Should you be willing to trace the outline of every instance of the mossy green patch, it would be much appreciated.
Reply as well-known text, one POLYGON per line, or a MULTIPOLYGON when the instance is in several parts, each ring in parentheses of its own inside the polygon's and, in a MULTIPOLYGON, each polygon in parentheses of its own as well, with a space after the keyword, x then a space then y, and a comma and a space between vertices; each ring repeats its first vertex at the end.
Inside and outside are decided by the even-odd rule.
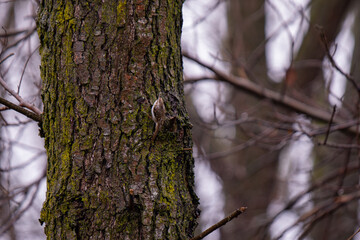
POLYGON ((119 2, 117 6, 117 25, 122 26, 126 23, 126 8, 127 2, 125 1, 119 1, 119 2))

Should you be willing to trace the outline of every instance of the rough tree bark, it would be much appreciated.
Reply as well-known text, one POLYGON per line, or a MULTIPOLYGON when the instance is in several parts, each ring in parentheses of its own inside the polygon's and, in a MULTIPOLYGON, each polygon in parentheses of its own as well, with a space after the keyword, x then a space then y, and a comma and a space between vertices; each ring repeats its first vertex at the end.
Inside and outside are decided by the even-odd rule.
POLYGON ((41 214, 41 222, 45 222, 45 231, 49 239, 186 239, 192 235, 196 225, 198 200, 194 192, 193 159, 191 153, 192 141, 187 113, 184 107, 182 65, 180 50, 181 18, 182 1, 126 1, 116 0, 90 1, 51 0, 40 2, 38 29, 41 45, 43 89, 42 96, 44 105, 43 126, 48 157, 47 184, 47 196, 41 214), (150 117, 152 104, 160 93, 165 101, 168 119, 155 140, 151 141, 155 125, 150 117))

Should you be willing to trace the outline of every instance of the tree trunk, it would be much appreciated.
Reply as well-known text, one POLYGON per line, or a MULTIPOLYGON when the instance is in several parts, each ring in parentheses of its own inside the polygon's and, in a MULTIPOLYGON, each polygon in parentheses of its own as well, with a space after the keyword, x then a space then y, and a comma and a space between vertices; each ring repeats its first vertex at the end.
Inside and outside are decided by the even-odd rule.
POLYGON ((336 37, 340 29, 343 20, 348 12, 349 7, 353 1, 351 0, 316 0, 311 5, 310 29, 305 36, 295 60, 301 63, 296 72, 297 77, 295 87, 303 94, 309 97, 314 97, 320 100, 319 93, 323 87, 323 82, 316 79, 322 71, 321 64, 325 55, 324 47, 320 40, 319 34, 315 26, 322 28, 330 44, 332 44, 336 37), (313 65, 310 63, 316 61, 317 64, 313 65))
MULTIPOLYGON (((223 190, 226 196, 224 213, 227 214, 235 209, 239 208, 240 203, 245 206, 249 206, 252 210, 240 218, 228 223, 226 227, 220 229, 221 233, 221 239, 237 239, 240 235, 242 239, 251 239, 254 235, 255 229, 248 226, 248 222, 254 222, 257 217, 259 212, 265 212, 271 196, 272 186, 274 182, 274 174, 276 167, 276 161, 272 160, 277 157, 276 152, 273 154, 266 154, 266 162, 261 157, 266 153, 262 149, 252 146, 235 153, 219 159, 210 159, 212 168, 220 176, 223 183, 223 190), (263 165, 267 167, 262 167, 259 172, 253 174, 254 170, 263 165)), ((228 6, 227 11, 228 27, 227 40, 225 43, 226 49, 231 49, 232 58, 230 63, 231 65, 231 71, 234 75, 247 78, 251 81, 260 83, 264 86, 270 85, 267 76, 267 68, 265 50, 265 25, 264 0, 231 0, 227 2, 228 6)), ((246 113, 256 105, 257 111, 253 115, 259 117, 267 116, 270 110, 268 105, 259 105, 259 99, 237 90, 233 88, 231 100, 230 104, 234 107, 236 114, 246 113)), ((257 125, 253 125, 247 124, 244 131, 243 125, 236 128, 236 136, 232 142, 225 147, 228 149, 234 149, 242 143, 246 142, 249 138, 248 132, 262 132, 261 128, 257 125)), ((214 138, 213 144, 218 142, 218 138, 214 138)), ((222 151, 222 149, 217 149, 214 151, 222 151)), ((211 150, 216 149, 212 145, 211 150)))
POLYGON ((194 192, 194 183, 191 133, 187 113, 184 106, 182 66, 180 45, 182 1, 151 1, 147 2, 106 0, 100 1, 64 1, 41 1, 38 22, 41 45, 43 89, 42 96, 44 104, 43 127, 48 158, 47 183, 47 196, 41 214, 41 221, 46 223, 45 232, 49 239, 187 239, 192 236, 196 225, 198 200, 194 192), (155 124, 150 116, 152 104, 160 94, 164 100, 168 117, 156 138, 152 141, 155 124))

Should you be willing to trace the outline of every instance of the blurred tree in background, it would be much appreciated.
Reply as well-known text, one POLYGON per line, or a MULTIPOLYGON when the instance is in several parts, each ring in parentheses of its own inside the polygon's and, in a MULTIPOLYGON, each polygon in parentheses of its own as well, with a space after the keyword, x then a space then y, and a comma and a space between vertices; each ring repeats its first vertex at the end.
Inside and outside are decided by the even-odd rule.
MULTIPOLYGON (((357 200, 359 196, 358 188, 359 146, 359 83, 357 75, 358 47, 359 42, 357 22, 360 4, 356 1, 242 1, 213 1, 205 7, 204 13, 189 8, 189 14, 196 19, 184 30, 185 82, 190 93, 189 100, 195 102, 191 114, 194 125, 194 141, 197 148, 197 163, 207 161, 220 180, 225 201, 224 209, 225 215, 241 206, 248 206, 248 212, 221 229, 219 237, 210 239, 299 239, 345 239, 353 234, 359 226, 357 200), (208 49, 195 50, 195 40, 187 41, 191 27, 207 28, 205 35, 198 30, 198 41, 208 45, 208 49), (215 30, 221 15, 226 16, 226 24, 220 25, 218 34, 208 34, 215 30), (203 96, 205 92, 213 98, 206 101, 195 101, 203 96), (205 115, 199 110, 205 106, 212 106, 205 115), (350 36, 344 41, 345 32, 350 32, 350 36), (356 46, 351 50, 352 40, 356 46), (346 85, 346 91, 340 91, 346 85)), ((208 199, 202 199, 200 194, 202 210, 207 209, 208 199)), ((210 223, 205 220, 202 225, 210 223)))

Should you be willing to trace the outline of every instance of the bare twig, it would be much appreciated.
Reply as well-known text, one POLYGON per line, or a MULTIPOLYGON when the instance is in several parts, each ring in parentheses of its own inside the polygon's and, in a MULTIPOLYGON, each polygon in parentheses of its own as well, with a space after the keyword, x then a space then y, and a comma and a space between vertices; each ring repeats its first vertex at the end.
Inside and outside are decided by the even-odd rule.
POLYGON ((41 122, 42 119, 41 114, 37 114, 33 112, 29 111, 24 108, 13 103, 5 99, 0 97, 0 104, 2 104, 9 108, 10 109, 14 110, 38 122, 41 122))
MULTIPOLYGON (((8 221, 1 226, 0 231, 0 236, 4 234, 14 223, 15 222, 32 206, 35 199, 37 195, 40 188, 40 182, 44 179, 45 175, 45 170, 43 174, 36 182, 35 181, 32 185, 30 185, 35 187, 35 189, 30 198, 29 201, 24 201, 22 202, 22 206, 19 207, 18 211, 14 213, 8 221)), ((29 188, 25 191, 24 189, 24 192, 26 195, 30 195, 29 191, 30 187, 27 187, 29 188)))
POLYGON ((192 240, 198 240, 202 239, 209 234, 227 223, 235 218, 241 214, 246 211, 247 207, 242 207, 236 210, 228 216, 223 219, 209 228, 205 230, 205 231, 191 239, 192 240))
POLYGON ((350 240, 354 238, 356 234, 357 235, 360 231, 360 228, 358 228, 356 232, 350 236, 347 240, 350 240))
POLYGON ((24 66, 20 79, 18 86, 17 93, 18 94, 20 93, 20 89, 22 82, 23 78, 27 65, 34 53, 38 50, 40 46, 37 46, 30 55, 27 59, 24 66))
POLYGON ((223 151, 219 152, 215 152, 208 155, 207 158, 212 160, 224 157, 234 153, 239 152, 244 149, 253 145, 258 141, 276 131, 273 129, 266 129, 265 131, 260 134, 257 135, 247 141, 228 150, 223 151))
POLYGON ((211 80, 217 78, 213 75, 202 75, 204 76, 190 77, 185 77, 184 81, 187 83, 193 83, 203 80, 211 80))
MULTIPOLYGON (((341 123, 337 123, 337 124, 332 126, 329 131, 331 132, 344 130, 345 129, 351 128, 355 126, 358 126, 360 122, 359 120, 352 120, 350 121, 341 123)), ((325 129, 324 128, 320 128, 318 129, 312 130, 309 134, 310 137, 320 135, 325 133, 325 129)), ((356 128, 355 131, 356 132, 357 132, 356 128)))
POLYGON ((25 35, 21 38, 10 45, 7 45, 5 49, 2 51, 4 52, 14 47, 24 40, 25 40, 31 36, 32 34, 36 32, 36 26, 33 27, 27 31, 25 35))
POLYGON ((313 217, 310 222, 307 223, 302 233, 299 237, 298 239, 304 239, 320 220, 333 213, 342 207, 346 205, 355 200, 358 200, 360 197, 360 193, 356 191, 356 193, 344 195, 340 196, 335 199, 333 204, 330 205, 323 209, 320 209, 323 211, 314 212, 311 216, 313 217))
POLYGON ((24 33, 30 31, 27 29, 23 29, 25 30, 13 30, 9 32, 7 32, 3 34, 0 33, 0 38, 7 38, 11 36, 13 36, 24 33))
POLYGON ((324 141, 324 143, 322 144, 326 145, 327 141, 330 131, 331 125, 333 121, 334 116, 336 111, 336 105, 334 105, 332 114, 330 120, 328 124, 328 127, 324 141))
POLYGON ((46 152, 39 152, 41 153, 37 154, 31 158, 29 159, 25 162, 16 166, 9 168, 0 168, 0 173, 5 172, 9 172, 15 170, 22 169, 26 167, 30 164, 31 164, 35 161, 41 159, 40 157, 45 156, 46 154, 46 152))
POLYGON ((0 60, 0 65, 9 58, 15 55, 14 53, 10 53, 9 55, 4 58, 5 59, 0 60))
POLYGON ((0 77, 0 85, 2 85, 7 92, 8 92, 19 101, 21 107, 24 107, 30 110, 39 115, 43 114, 42 113, 37 107, 32 104, 29 103, 23 99, 20 95, 10 88, 6 82, 5 82, 1 76, 0 77))
MULTIPOLYGON (((264 87, 246 79, 233 76, 225 73, 218 69, 207 64, 195 57, 186 52, 183 52, 183 56, 214 72, 218 76, 219 80, 227 82, 237 87, 245 90, 250 93, 259 97, 266 98, 273 101, 283 105, 296 111, 306 114, 311 117, 322 121, 329 122, 331 118, 331 114, 327 111, 325 111, 303 103, 295 99, 290 97, 271 90, 264 87)), ((335 117, 333 122, 339 123, 341 120, 335 117)))
MULTIPOLYGON (((335 171, 320 181, 311 185, 307 190, 305 190, 294 197, 279 211, 266 222, 262 228, 267 229, 271 224, 273 222, 284 212, 290 209, 302 199, 305 195, 318 189, 328 184, 344 174, 344 172, 347 172, 347 174, 351 174, 357 172, 360 168, 359 164, 354 164, 344 168, 342 168, 335 171)), ((280 236, 290 229, 292 227, 288 227, 290 228, 285 229, 280 236)))
POLYGON ((193 25, 189 27, 185 27, 185 29, 189 28, 192 29, 206 20, 218 7, 223 1, 219 0, 217 0, 217 1, 214 5, 209 7, 204 15, 199 17, 199 18, 194 21, 195 22, 191 24, 193 25))
POLYGON ((354 144, 348 144, 332 143, 325 143, 327 144, 318 143, 319 146, 325 146, 333 148, 348 149, 360 149, 360 145, 354 144))
POLYGON ((323 29, 319 26, 315 28, 319 31, 321 41, 325 49, 325 52, 329 60, 333 67, 347 79, 354 87, 357 91, 359 95, 360 93, 360 87, 356 82, 356 81, 352 76, 347 73, 346 73, 338 66, 330 52, 330 49, 328 41, 323 29))

